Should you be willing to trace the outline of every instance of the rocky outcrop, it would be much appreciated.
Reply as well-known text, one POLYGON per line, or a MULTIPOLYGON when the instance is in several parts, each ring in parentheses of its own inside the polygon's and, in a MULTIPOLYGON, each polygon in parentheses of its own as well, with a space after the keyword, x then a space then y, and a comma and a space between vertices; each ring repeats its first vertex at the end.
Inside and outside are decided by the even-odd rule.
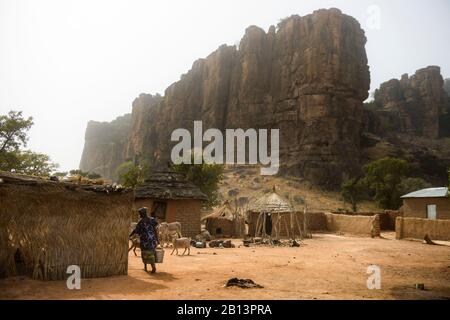
POLYGON ((447 184, 447 169, 450 165, 450 139, 442 139, 450 136, 450 101, 445 90, 444 82, 440 73, 440 67, 431 66, 418 70, 413 76, 403 75, 400 80, 392 79, 382 84, 375 94, 375 101, 367 103, 363 114, 364 126, 361 150, 363 163, 389 156, 402 158, 407 160, 415 174, 424 178, 435 185, 442 185, 447 184))
POLYGON ((448 109, 448 97, 443 86, 443 80, 438 66, 430 66, 416 71, 414 75, 410 77, 406 74, 402 76, 400 80, 393 79, 381 84, 380 88, 375 91, 375 105, 379 109, 375 110, 378 116, 387 130, 397 132, 433 139, 439 138, 440 134, 440 119, 448 109))
POLYGON ((444 89, 449 97, 450 97, 450 78, 448 78, 444 80, 444 89))
POLYGON ((107 178, 113 179, 117 178, 115 172, 118 166, 124 162, 126 158, 126 150, 129 143, 129 134, 131 126, 131 114, 127 114, 117 118, 111 122, 105 122, 89 121, 85 135, 85 143, 80 164, 80 169, 84 171, 95 172, 107 178))
MULTIPOLYGON (((142 158, 149 159, 153 166, 165 165, 170 158, 171 147, 170 134, 175 128, 185 128, 192 131, 194 120, 203 120, 203 129, 216 128, 222 130, 229 128, 280 128, 280 152, 281 172, 301 175, 316 184, 327 186, 338 185, 342 179, 357 172, 360 167, 360 141, 363 119, 362 103, 367 98, 370 80, 365 49, 366 37, 358 22, 353 18, 342 13, 337 9, 322 9, 304 17, 294 16, 284 20, 277 29, 273 25, 267 32, 255 26, 248 27, 238 47, 224 45, 204 59, 197 60, 190 71, 177 82, 168 87, 163 98, 143 95, 134 101, 133 106, 131 129, 126 137, 128 141, 121 154, 125 159, 138 155, 142 158)), ((83 153, 82 167, 86 170, 99 165, 97 159, 104 157, 108 159, 111 152, 103 154, 100 147, 95 151, 92 138, 83 153)), ((112 168, 115 164, 109 160, 102 164, 112 168)), ((93 132, 90 124, 87 131, 93 132)))

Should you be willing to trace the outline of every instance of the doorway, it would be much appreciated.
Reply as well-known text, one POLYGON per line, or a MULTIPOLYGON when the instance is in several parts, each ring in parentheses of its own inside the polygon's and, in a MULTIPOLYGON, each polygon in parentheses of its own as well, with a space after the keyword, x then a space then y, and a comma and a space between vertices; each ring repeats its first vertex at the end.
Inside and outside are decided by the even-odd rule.
POLYGON ((437 214, 436 205, 434 204, 430 204, 432 205, 427 205, 427 219, 436 220, 437 218, 437 214))
POLYGON ((267 235, 271 235, 272 233, 272 217, 270 213, 265 215, 265 232, 267 235))
POLYGON ((155 201, 153 205, 155 209, 155 215, 158 221, 163 222, 167 221, 166 220, 166 215, 167 203, 162 201, 155 201))

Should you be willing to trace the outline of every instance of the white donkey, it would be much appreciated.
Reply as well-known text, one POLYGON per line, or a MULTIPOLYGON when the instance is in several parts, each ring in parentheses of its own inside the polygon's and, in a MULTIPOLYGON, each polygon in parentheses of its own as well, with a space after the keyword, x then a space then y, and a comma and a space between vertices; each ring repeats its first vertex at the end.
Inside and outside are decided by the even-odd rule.
POLYGON ((163 244, 168 244, 172 243, 172 238, 175 233, 178 238, 182 238, 181 229, 181 223, 177 222, 167 223, 168 222, 163 222, 159 224, 159 228, 158 228, 160 240, 162 244, 163 247, 165 245, 163 244))

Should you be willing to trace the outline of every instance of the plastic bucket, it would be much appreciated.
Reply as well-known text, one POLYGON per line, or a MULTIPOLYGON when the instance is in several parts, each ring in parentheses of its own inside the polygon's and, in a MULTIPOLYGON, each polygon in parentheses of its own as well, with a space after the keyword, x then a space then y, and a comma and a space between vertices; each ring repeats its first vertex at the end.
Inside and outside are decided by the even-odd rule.
POLYGON ((156 249, 155 260, 156 263, 163 263, 164 255, 164 249, 160 248, 162 249, 157 248, 159 249, 156 249))

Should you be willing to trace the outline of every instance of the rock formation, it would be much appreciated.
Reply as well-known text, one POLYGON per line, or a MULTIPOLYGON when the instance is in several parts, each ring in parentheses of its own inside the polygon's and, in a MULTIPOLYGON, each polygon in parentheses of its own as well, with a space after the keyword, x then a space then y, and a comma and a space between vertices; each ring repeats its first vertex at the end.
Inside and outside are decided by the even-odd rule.
POLYGON ((423 137, 433 139, 439 138, 440 134, 440 117, 447 111, 448 105, 448 97, 443 86, 444 82, 440 72, 440 68, 436 66, 431 66, 418 70, 411 78, 405 73, 400 80, 393 79, 381 84, 380 88, 375 91, 375 104, 379 110, 375 110, 384 123, 384 127, 388 127, 394 131, 423 137))
POLYGON ((423 176, 430 182, 438 186, 447 184, 447 169, 450 165, 450 140, 445 138, 450 136, 450 100, 444 88, 444 82, 440 73, 440 68, 436 66, 431 66, 418 70, 413 76, 403 75, 400 80, 392 79, 380 85, 375 94, 375 100, 371 103, 366 104, 364 112, 364 128, 361 148, 362 154, 362 163, 388 156, 399 157, 407 160, 416 175, 423 176))
POLYGON ((450 97, 450 78, 448 78, 444 80, 444 89, 449 97, 450 97))
POLYGON ((112 179, 116 179, 115 171, 118 166, 123 163, 126 156, 126 150, 129 143, 129 134, 131 126, 132 114, 127 114, 117 118, 111 122, 105 122, 89 121, 85 135, 85 144, 80 164, 80 168, 84 171, 96 172, 104 177, 112 179))
POLYGON ((114 151, 105 147, 103 140, 95 137, 97 124, 90 123, 86 135, 86 144, 80 167, 84 170, 91 170, 95 167, 105 167, 104 173, 110 177, 116 164, 116 156, 123 156, 122 161, 137 156, 150 160, 153 165, 166 164, 170 157, 170 133, 177 128, 192 130, 194 120, 202 120, 204 131, 208 128, 257 128, 280 128, 280 159, 282 172, 300 175, 317 184, 331 186, 339 184, 342 179, 357 172, 360 167, 360 141, 363 118, 362 102, 367 98, 370 80, 365 49, 366 37, 358 22, 353 18, 342 13, 337 9, 322 9, 304 17, 292 16, 282 21, 276 29, 273 25, 267 32, 255 26, 248 27, 238 47, 224 45, 204 59, 197 60, 190 71, 178 81, 166 89, 164 97, 142 95, 134 101, 133 106, 131 130, 116 142, 112 136, 109 144, 114 151), (95 148, 97 141, 102 147, 95 148), (123 147, 121 151, 114 148, 123 147))

